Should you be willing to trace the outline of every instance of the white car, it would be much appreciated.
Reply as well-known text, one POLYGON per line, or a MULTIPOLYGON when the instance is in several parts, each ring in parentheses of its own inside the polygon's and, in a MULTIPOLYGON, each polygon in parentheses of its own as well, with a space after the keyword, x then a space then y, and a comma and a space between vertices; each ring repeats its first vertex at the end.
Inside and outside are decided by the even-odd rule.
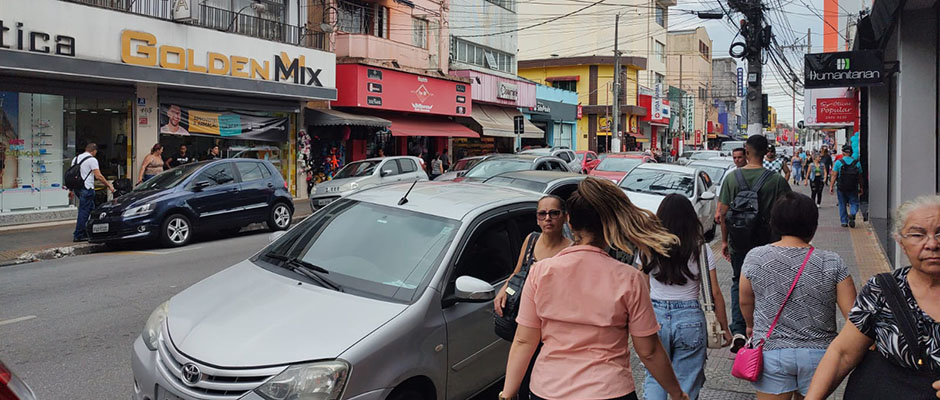
POLYGON ((554 156, 559 158, 566 162, 571 172, 578 173, 582 173, 582 162, 578 159, 577 155, 573 150, 566 148, 540 148, 538 149, 530 149, 519 152, 519 154, 526 154, 544 156, 554 156))
POLYGON ((316 210, 329 204, 358 190, 378 185, 397 183, 402 182, 425 181, 429 180, 428 176, 422 167, 423 163, 418 157, 408 156, 393 156, 395 157, 372 158, 347 164, 334 175, 332 180, 319 183, 315 186, 315 190, 310 199, 312 209, 316 210))
POLYGON ((706 160, 693 161, 687 165, 688 167, 695 168, 702 170, 708 174, 716 188, 715 193, 720 195, 723 182, 727 179, 736 167, 733 161, 713 158, 712 159, 706 160))
POLYGON ((699 220, 702 225, 707 241, 713 239, 717 230, 714 218, 717 206, 715 187, 706 172, 697 168, 679 166, 667 164, 647 163, 633 168, 621 181, 619 185, 635 205, 655 213, 666 195, 676 193, 686 196, 692 202, 699 220))

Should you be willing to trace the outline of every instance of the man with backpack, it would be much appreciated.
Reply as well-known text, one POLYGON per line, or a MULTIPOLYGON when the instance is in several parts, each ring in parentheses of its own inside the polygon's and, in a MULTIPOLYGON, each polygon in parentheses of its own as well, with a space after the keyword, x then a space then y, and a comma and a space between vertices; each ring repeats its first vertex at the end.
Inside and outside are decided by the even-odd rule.
POLYGON ((109 191, 114 192, 114 188, 99 171, 99 163, 95 157, 97 153, 97 147, 95 143, 90 143, 85 146, 85 152, 73 158, 70 168, 65 172, 65 187, 72 191, 78 202, 78 213, 76 227, 73 233, 73 242, 88 241, 86 224, 94 207, 94 183, 96 179, 106 185, 109 191))
POLYGON ((732 319, 730 328, 734 336, 731 351, 735 353, 747 343, 746 327, 739 303, 738 285, 743 263, 746 255, 752 249, 775 241, 769 227, 769 218, 772 207, 778 198, 791 191, 786 179, 778 173, 764 168, 764 158, 768 151, 768 140, 762 135, 753 135, 748 138, 745 145, 747 164, 743 167, 734 169, 730 176, 723 181, 718 206, 718 217, 722 230, 722 254, 730 261, 733 271, 731 291, 731 303, 732 319))
POLYGON ((844 145, 842 149, 843 157, 834 163, 832 178, 830 184, 830 194, 835 191, 836 186, 838 186, 838 204, 841 223, 842 227, 855 227, 855 219, 859 209, 859 197, 861 193, 861 179, 862 169, 858 159, 853 157, 853 149, 851 145, 844 145), (850 217, 846 211, 846 202, 850 207, 850 217))

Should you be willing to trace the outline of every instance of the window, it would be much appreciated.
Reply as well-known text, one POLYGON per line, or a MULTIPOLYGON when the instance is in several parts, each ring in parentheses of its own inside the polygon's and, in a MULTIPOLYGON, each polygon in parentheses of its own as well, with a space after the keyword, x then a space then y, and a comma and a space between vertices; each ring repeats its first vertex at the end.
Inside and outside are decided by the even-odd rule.
POLYGON ((354 34, 367 34, 379 37, 387 38, 389 30, 389 8, 380 5, 363 2, 359 0, 342 0, 337 2, 337 23, 339 31, 354 34))
POLYGON ((661 84, 665 84, 665 79, 664 75, 657 73, 655 73, 655 83, 661 84))
POLYGON ((488 1, 499 6, 511 11, 515 11, 514 7, 515 5, 515 0, 486 0, 488 1))
POLYGON ((413 25, 412 44, 417 47, 423 48, 427 48, 428 21, 423 19, 413 18, 413 25))
POLYGON ((667 62, 666 61, 665 54, 666 50, 665 49, 665 45, 657 39, 654 43, 654 53, 657 60, 663 63, 667 62))
POLYGON ((707 96, 707 90, 704 88, 700 87, 699 89, 698 87, 698 96, 700 100, 701 101, 702 101, 706 100, 707 96))
POLYGON ((399 159, 398 164, 399 168, 402 173, 408 173, 417 171, 417 167, 414 161, 407 159, 399 159))
POLYGON ((385 176, 391 176, 400 174, 400 170, 398 165, 395 160, 389 160, 383 164, 381 168, 381 173, 385 176))
POLYGON ((509 73, 515 73, 515 55, 488 48, 453 37, 452 38, 452 50, 451 59, 459 62, 509 73))
POLYGON ((709 46, 707 45, 702 41, 700 41, 699 44, 699 50, 702 55, 707 58, 709 58, 710 57, 709 46))
POLYGON ((229 161, 224 163, 218 164, 209 167, 202 171, 192 182, 195 183, 203 181, 209 182, 209 187, 233 182, 235 179, 232 169, 232 165, 229 161))
POLYGON ((667 12, 665 8, 663 7, 657 6, 655 10, 655 20, 658 25, 664 28, 666 27, 666 16, 667 12))
POLYGON ((577 92, 577 85, 578 81, 574 80, 565 80, 563 81, 555 81, 551 82, 551 86, 559 89, 577 92))
POLYGON ((263 172, 268 172, 261 162, 236 162, 237 168, 241 176, 242 182, 248 182, 262 179, 265 177, 263 172))

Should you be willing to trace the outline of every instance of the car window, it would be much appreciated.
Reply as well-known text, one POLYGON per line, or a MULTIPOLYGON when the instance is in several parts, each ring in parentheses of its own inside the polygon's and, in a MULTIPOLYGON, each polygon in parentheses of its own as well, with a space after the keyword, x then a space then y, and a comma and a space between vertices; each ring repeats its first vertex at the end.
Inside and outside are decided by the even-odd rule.
POLYGON ((487 178, 498 175, 505 172, 527 170, 531 168, 531 161, 527 160, 505 159, 492 159, 483 161, 474 166, 466 173, 465 177, 476 178, 487 178))
POLYGON ((535 169, 538 170, 545 170, 543 171, 551 170, 551 167, 547 161, 542 161, 544 162, 539 163, 535 169))
POLYGON ((621 181, 620 186, 628 191, 666 195, 674 193, 682 194, 691 199, 694 194, 695 176, 679 172, 667 171, 657 169, 635 168, 621 181))
POLYGON ((135 187, 132 191, 158 190, 171 188, 177 186, 198 171, 202 166, 198 164, 186 164, 188 165, 179 166, 166 171, 135 187))
MULTIPOLYGON (((576 153, 576 156, 578 160, 583 162, 585 157, 585 154, 583 153, 576 153)), ((590 157, 588 157, 588 160, 590 160, 590 157)))
POLYGON ((408 173, 417 171, 417 167, 414 161, 410 159, 397 159, 398 166, 401 173, 408 173))
POLYGON ((458 276, 471 276, 495 285, 508 277, 513 270, 526 235, 537 228, 534 210, 522 213, 517 213, 512 216, 502 216, 486 222, 474 231, 473 235, 461 253, 454 274, 450 281, 455 281, 458 276))
POLYGON ((552 190, 550 194, 557 196, 561 198, 566 201, 567 201, 570 196, 576 191, 578 187, 578 183, 573 183, 571 184, 567 184, 561 185, 552 190))
POLYGON ((712 186, 712 182, 713 182, 709 175, 702 171, 699 175, 701 181, 703 185, 703 190, 707 190, 712 186))
POLYGON ((570 156, 567 151, 562 151, 557 154, 557 156, 566 162, 571 162, 572 160, 570 156))
POLYGON ((207 181, 210 187, 212 186, 221 185, 234 182, 235 178, 232 162, 224 162, 226 163, 215 164, 205 169, 198 174, 193 181, 193 183, 207 181))
POLYGON ((555 160, 551 161, 550 160, 551 170, 563 172, 567 172, 569 171, 566 165, 555 160))
POLYGON ((700 169, 705 172, 708 176, 709 180, 713 182, 721 182, 725 173, 726 169, 721 167, 706 165, 694 165, 695 167, 700 169))
POLYGON ((269 168, 266 164, 262 163, 259 163, 261 172, 263 178, 268 178, 273 175, 269 168))
POLYGON ((597 158, 594 154, 590 153, 587 153, 587 157, 588 161, 592 161, 597 159, 597 158))
POLYGON ((616 157, 608 157, 603 160, 595 169, 599 171, 625 172, 629 172, 635 167, 643 163, 643 160, 634 158, 616 157))
POLYGON ((368 160, 364 161, 355 162, 348 164, 333 176, 333 179, 339 179, 372 175, 376 167, 381 161, 379 160, 368 160))
POLYGON ((393 159, 386 161, 381 167, 381 171, 387 176, 391 176, 400 174, 399 164, 393 159))
POLYGON ((268 171, 261 162, 235 162, 241 178, 242 182, 249 182, 265 178, 264 173, 268 171))

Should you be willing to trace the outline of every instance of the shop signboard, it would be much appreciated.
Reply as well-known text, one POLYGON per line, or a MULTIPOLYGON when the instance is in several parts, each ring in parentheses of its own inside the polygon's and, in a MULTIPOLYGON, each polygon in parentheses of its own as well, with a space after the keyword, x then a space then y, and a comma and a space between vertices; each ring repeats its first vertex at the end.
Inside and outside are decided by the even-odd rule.
POLYGON ((745 97, 744 75, 744 71, 742 67, 738 67, 737 70, 737 77, 736 75, 737 81, 737 97, 745 97))
POLYGON ((694 113, 695 108, 694 99, 691 95, 687 95, 685 99, 685 105, 684 109, 685 115, 685 124, 684 129, 687 131, 691 131, 694 126, 694 113))
POLYGON ((808 54, 804 55, 804 84, 806 88, 858 87, 863 86, 882 85, 884 75, 884 56, 882 51, 876 50, 865 50, 863 51, 854 51, 808 54))
POLYGON ((811 128, 853 126, 857 116, 857 100, 854 91, 848 88, 826 88, 822 89, 804 89, 804 126, 811 128))
POLYGON ((284 142, 288 142, 289 119, 285 117, 261 116, 232 111, 217 111, 199 110, 173 104, 160 104, 160 133, 165 134, 183 136, 198 135, 196 136, 224 137, 230 139, 241 139, 284 142))
POLYGON ((856 102, 854 98, 834 98, 828 99, 822 98, 816 100, 817 104, 816 111, 816 121, 820 123, 852 123, 857 115, 856 106, 856 102))
POLYGON ((468 83, 431 77, 359 64, 342 64, 337 66, 337 74, 341 85, 336 101, 332 102, 332 106, 373 108, 394 111, 453 116, 468 116, 471 112, 471 103, 467 100, 470 88, 468 83), (376 87, 382 88, 376 91, 376 87))
POLYGON ((498 84, 498 89, 497 98, 507 100, 512 100, 514 101, 518 99, 518 86, 515 84, 500 81, 498 84))

